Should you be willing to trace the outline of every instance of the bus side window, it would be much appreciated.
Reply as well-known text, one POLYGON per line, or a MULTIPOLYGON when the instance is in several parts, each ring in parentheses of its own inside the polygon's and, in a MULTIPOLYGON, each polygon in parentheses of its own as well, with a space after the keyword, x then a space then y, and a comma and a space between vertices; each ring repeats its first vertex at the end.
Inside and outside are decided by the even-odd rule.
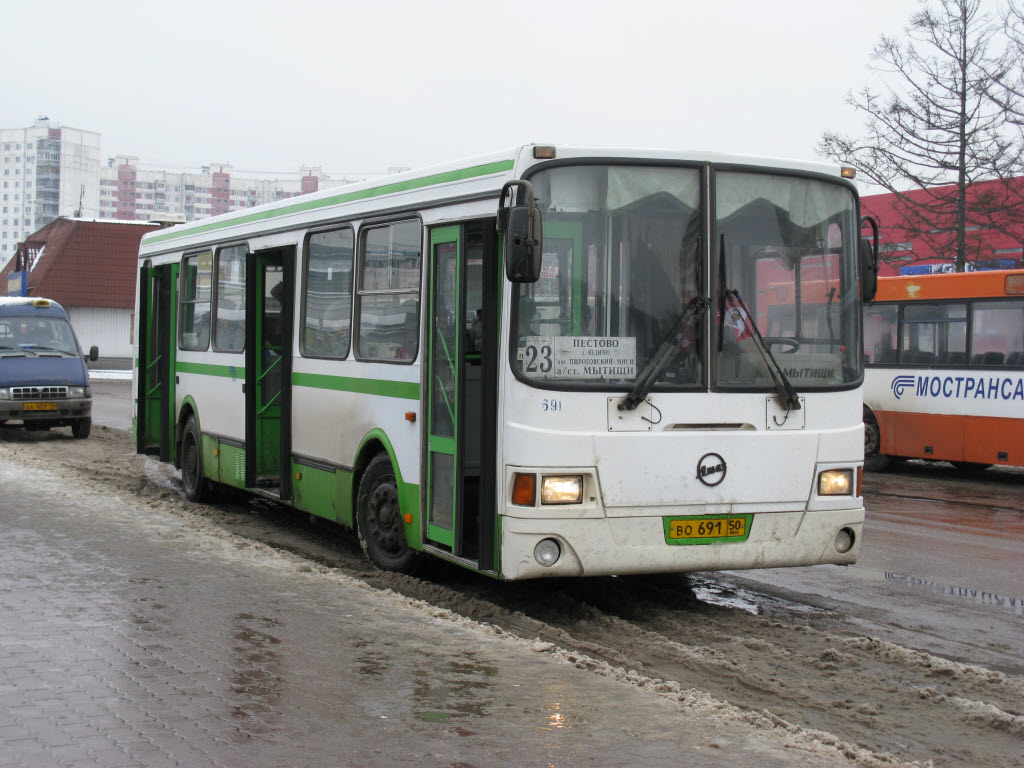
POLYGON ((895 344, 897 317, 898 309, 896 305, 877 305, 865 311, 864 326, 865 341, 864 346, 867 362, 875 364, 891 364, 896 363, 898 357, 895 344))

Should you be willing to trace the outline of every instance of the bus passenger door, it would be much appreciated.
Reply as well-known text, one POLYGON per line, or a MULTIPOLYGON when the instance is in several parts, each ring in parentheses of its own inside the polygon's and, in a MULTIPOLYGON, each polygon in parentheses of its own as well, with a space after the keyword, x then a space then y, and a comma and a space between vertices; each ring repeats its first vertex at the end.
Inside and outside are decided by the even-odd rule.
POLYGON ((495 569, 495 486, 499 301, 501 284, 495 219, 487 219, 431 230, 428 280, 426 380, 427 446, 425 505, 427 511, 426 544, 460 558, 486 571, 495 569))
POLYGON ((289 499, 291 494, 290 451, 290 428, 291 339, 295 247, 256 251, 248 256, 247 292, 246 387, 246 484, 248 488, 259 489, 283 499, 289 499))
POLYGON ((176 345, 174 343, 174 283, 178 266, 168 264, 156 267, 144 266, 140 273, 140 297, 138 330, 139 336, 139 362, 136 413, 137 453, 156 454, 164 462, 172 460, 173 433, 174 383, 172 375, 176 345))
POLYGON ((430 236, 428 369, 427 404, 428 418, 427 441, 427 525, 426 538, 449 552, 455 552, 455 528, 460 505, 458 490, 460 483, 458 433, 462 371, 461 363, 463 334, 464 300, 461 294, 461 276, 459 258, 460 226, 433 229, 430 236))

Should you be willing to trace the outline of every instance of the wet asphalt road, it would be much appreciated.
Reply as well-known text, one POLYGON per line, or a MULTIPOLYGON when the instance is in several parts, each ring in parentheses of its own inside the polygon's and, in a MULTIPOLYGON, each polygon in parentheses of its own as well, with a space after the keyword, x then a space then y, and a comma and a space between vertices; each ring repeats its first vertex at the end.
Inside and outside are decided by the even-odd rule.
MULTIPOLYGON (((200 542, 179 521, 98 497, 72 502, 73 492, 41 479, 19 488, 24 471, 0 466, 0 520, 6 533, 0 550, 0 766, 13 765, 557 765, 675 765, 683 752, 689 765, 792 765, 795 756, 716 723, 685 715, 646 694, 550 661, 547 655, 469 625, 437 622, 431 610, 321 572, 311 561, 278 562, 292 556, 251 543, 200 542)), ((1024 580, 1024 472, 1000 470, 975 477, 959 476, 946 466, 913 463, 897 473, 868 476, 865 487, 869 510, 860 562, 856 566, 693 575, 694 590, 709 603, 729 584, 727 604, 769 613, 773 602, 838 611, 867 635, 1015 675, 1024 674, 1024 612, 1019 586, 1024 580)), ((130 382, 93 381, 95 423, 130 429, 130 382)), ((832 764, 820 756, 800 755, 800 765, 832 764)))
MULTIPOLYGON (((1021 675, 1024 669, 1024 469, 996 468, 977 475, 961 475, 944 463, 910 462, 896 472, 867 474, 864 489, 868 511, 859 563, 849 568, 778 569, 714 576, 716 584, 725 579, 749 589, 753 606, 762 595, 797 601, 831 600, 844 606, 853 620, 859 616, 868 630, 963 661, 983 663, 1021 675)), ((95 423, 123 429, 131 429, 130 380, 93 380, 95 423)), ((713 601, 715 583, 704 596, 713 601)))

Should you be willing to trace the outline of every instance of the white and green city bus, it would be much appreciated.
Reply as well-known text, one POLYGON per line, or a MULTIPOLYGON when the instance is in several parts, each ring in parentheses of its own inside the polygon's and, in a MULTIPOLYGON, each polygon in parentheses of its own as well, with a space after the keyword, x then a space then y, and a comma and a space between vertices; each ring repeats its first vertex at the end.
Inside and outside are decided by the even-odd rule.
POLYGON ((217 484, 230 485, 356 529, 369 560, 385 570, 412 570, 429 554, 502 579, 754 568, 855 562, 864 514, 859 482, 863 463, 861 309, 874 277, 872 248, 860 240, 859 204, 849 168, 681 152, 527 145, 511 151, 341 187, 148 233, 141 242, 134 385, 137 450, 180 466, 186 497, 199 501, 217 484), (801 287, 813 283, 814 322, 804 322, 801 287), (825 322, 820 322, 821 282, 832 285, 825 322), (773 306, 773 336, 767 336, 767 304, 773 306))

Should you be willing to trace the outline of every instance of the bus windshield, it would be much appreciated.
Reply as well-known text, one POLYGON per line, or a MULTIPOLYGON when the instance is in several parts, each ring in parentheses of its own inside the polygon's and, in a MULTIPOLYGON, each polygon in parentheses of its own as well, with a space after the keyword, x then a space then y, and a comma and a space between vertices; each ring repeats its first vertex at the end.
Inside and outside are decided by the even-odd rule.
POLYGON ((852 385, 860 380, 858 291, 855 256, 858 231, 854 193, 842 184, 809 178, 766 173, 719 171, 715 174, 715 221, 707 221, 700 168, 616 165, 589 165, 546 168, 530 178, 544 218, 544 244, 540 281, 514 286, 512 309, 513 366, 520 377, 540 386, 631 390, 638 378, 654 372, 651 390, 723 389, 774 390, 766 361, 749 340, 755 328, 797 390, 852 385))
POLYGON ((852 190, 837 183, 797 176, 732 171, 716 174, 715 243, 718 313, 714 346, 718 388, 761 388, 771 382, 763 357, 752 353, 751 336, 758 332, 797 391, 855 384, 862 376, 856 249, 859 229, 852 190), (738 302, 730 292, 735 290, 744 301, 738 302))

